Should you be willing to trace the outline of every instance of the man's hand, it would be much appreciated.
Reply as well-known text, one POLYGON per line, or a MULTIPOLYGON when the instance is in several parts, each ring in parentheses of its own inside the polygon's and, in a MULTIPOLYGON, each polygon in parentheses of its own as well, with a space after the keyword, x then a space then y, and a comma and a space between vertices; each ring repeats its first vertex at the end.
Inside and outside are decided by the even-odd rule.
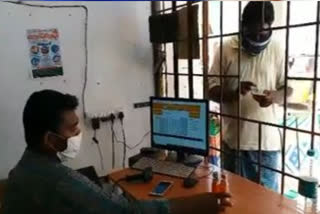
POLYGON ((251 87, 257 86, 253 83, 248 81, 242 81, 244 82, 240 82, 240 92, 242 96, 243 94, 243 96, 247 94, 247 93, 251 91, 251 87))
POLYGON ((218 212, 224 212, 227 207, 232 207, 232 204, 230 200, 231 195, 228 193, 221 193, 213 195, 216 197, 216 203, 218 212))
POLYGON ((275 98, 277 95, 277 91, 273 91, 265 90, 263 93, 266 95, 253 95, 253 98, 259 103, 260 107, 264 108, 268 107, 274 103, 275 98))
POLYGON ((209 93, 209 97, 214 101, 220 103, 220 101, 225 102, 232 102, 238 100, 239 94, 239 89, 242 96, 246 95, 249 91, 250 92, 252 87, 257 85, 254 84, 254 83, 247 81, 242 81, 244 82, 240 82, 240 87, 236 90, 227 89, 220 86, 216 86, 210 89, 209 93), (222 90, 222 95, 221 93, 222 90))
POLYGON ((207 193, 203 194, 191 197, 175 199, 172 200, 170 206, 171 204, 171 213, 174 214, 192 214, 196 213, 201 214, 217 214, 224 211, 227 207, 231 207, 232 205, 229 199, 231 195, 227 193, 216 194, 210 193, 207 193), (196 207, 196 211, 194 210, 196 207))

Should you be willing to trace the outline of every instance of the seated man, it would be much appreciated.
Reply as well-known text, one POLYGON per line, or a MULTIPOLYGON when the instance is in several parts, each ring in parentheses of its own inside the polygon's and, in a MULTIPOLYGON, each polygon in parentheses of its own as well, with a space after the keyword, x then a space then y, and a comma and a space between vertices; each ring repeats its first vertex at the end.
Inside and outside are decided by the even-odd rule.
POLYGON ((21 159, 16 166, 10 173, 8 181, 8 185, 4 203, 4 214, 20 213, 65 214, 71 213, 82 214, 96 213, 94 214, 104 214, 108 213, 115 214, 135 213, 144 214, 165 214, 170 213, 182 214, 195 213, 194 208, 196 208, 198 214, 207 213, 214 214, 224 209, 224 207, 230 205, 226 200, 227 194, 217 195, 209 193, 187 198, 183 198, 171 200, 157 200, 128 202, 122 196, 116 195, 111 192, 105 192, 99 187, 77 172, 61 164, 62 160, 74 158, 80 149, 81 141, 81 131, 78 126, 79 120, 75 112, 78 105, 78 101, 76 97, 50 90, 44 90, 31 95, 24 109, 23 118, 27 147, 21 159))

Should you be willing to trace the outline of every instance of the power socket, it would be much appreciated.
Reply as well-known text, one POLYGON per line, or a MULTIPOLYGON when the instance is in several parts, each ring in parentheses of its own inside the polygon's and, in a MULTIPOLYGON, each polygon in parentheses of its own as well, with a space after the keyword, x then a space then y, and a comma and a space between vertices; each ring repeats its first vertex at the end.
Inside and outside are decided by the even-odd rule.
POLYGON ((118 111, 114 111, 108 113, 92 114, 88 115, 90 119, 92 128, 95 129, 99 129, 100 127, 100 122, 111 122, 117 120, 115 119, 123 120, 124 116, 124 111, 123 113, 122 108, 118 108, 118 111))
POLYGON ((109 114, 105 116, 101 117, 100 118, 101 122, 103 122, 114 121, 116 118, 114 114, 112 113, 109 114))
POLYGON ((91 119, 91 123, 93 130, 94 130, 100 129, 100 119, 97 117, 91 119))
POLYGON ((98 125, 98 121, 99 123, 102 122, 107 122, 112 120, 112 113, 98 113, 100 114, 94 113, 96 114, 88 114, 88 116, 90 120, 92 127, 97 127, 98 125))

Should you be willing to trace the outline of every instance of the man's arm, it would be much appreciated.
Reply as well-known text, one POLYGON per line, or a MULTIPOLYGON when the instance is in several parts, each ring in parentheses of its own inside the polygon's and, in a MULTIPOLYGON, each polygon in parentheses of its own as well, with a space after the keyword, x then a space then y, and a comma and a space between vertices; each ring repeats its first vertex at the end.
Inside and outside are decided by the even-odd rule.
MULTIPOLYGON (((285 88, 285 65, 285 58, 283 54, 278 54, 280 53, 284 53, 284 50, 279 46, 277 47, 280 48, 273 53, 277 55, 277 64, 278 69, 276 69, 277 74, 276 75, 276 86, 277 90, 271 91, 273 90, 267 90, 263 92, 267 95, 265 97, 260 99, 260 100, 255 96, 254 95, 254 99, 258 101, 261 107, 267 107, 271 105, 272 104, 277 104, 282 105, 284 104, 285 92, 284 94, 285 88)), ((288 85, 287 86, 287 97, 285 98, 289 98, 292 94, 293 92, 293 88, 288 85)))
POLYGON ((232 206, 229 200, 230 195, 226 193, 219 194, 207 193, 196 195, 191 197, 187 197, 172 199, 167 201, 165 200, 161 200, 139 201, 131 203, 133 204, 140 204, 141 209, 139 213, 147 214, 151 213, 164 214, 194 214, 195 212, 194 208, 198 208, 197 209, 196 213, 201 214, 218 214, 223 211, 224 211, 226 207, 232 206))
POLYGON ((65 209, 71 210, 75 213, 86 214, 90 213, 103 214, 111 213, 114 214, 188 214, 194 214, 194 207, 197 207, 198 213, 201 214, 218 214, 218 211, 224 209, 224 207, 232 205, 225 199, 231 196, 227 194, 216 195, 211 193, 185 198, 169 200, 130 201, 124 200, 112 192, 114 191, 104 191, 86 178, 74 172, 71 172, 62 178, 54 189, 52 200, 49 208, 55 213, 63 212, 65 209))
POLYGON ((222 89, 221 86, 215 86, 209 90, 209 97, 214 101, 218 103, 223 102, 231 102, 235 100, 236 100, 237 94, 238 94, 237 91, 222 89))
MULTIPOLYGON (((209 97, 214 101, 220 103, 221 101, 222 100, 224 102, 232 102, 237 100, 238 98, 239 93, 239 89, 235 90, 221 88, 221 86, 215 86, 211 88, 209 92, 209 97), (222 99, 221 98, 221 94, 222 95, 222 99)), ((255 84, 251 82, 250 82, 245 81, 240 83, 240 92, 243 96, 250 92, 252 87, 256 85, 255 84)))
MULTIPOLYGON (((260 104, 260 107, 264 107, 262 108, 268 107, 273 104, 277 104, 282 105, 284 104, 285 88, 284 86, 275 91, 265 90, 264 93, 267 96, 255 96, 254 94, 253 98, 260 104)), ((293 87, 292 89, 289 85, 287 88, 287 98, 288 98, 292 95, 293 91, 293 87)))
MULTIPOLYGON (((283 87, 280 87, 277 91, 273 92, 271 92, 272 96, 272 98, 273 102, 277 104, 282 104, 280 105, 284 104, 285 89, 284 85, 283 87)), ((289 85, 287 88, 287 98, 288 98, 292 95, 293 91, 293 87, 292 89, 289 85)))

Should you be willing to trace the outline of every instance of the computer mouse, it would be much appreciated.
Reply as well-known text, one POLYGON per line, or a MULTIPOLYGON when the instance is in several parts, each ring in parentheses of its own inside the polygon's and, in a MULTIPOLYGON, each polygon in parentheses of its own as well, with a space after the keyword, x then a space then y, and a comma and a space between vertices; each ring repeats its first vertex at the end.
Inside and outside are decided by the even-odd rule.
POLYGON ((187 188, 191 188, 195 186, 198 182, 198 180, 193 178, 187 177, 189 178, 185 178, 183 184, 184 187, 187 188))

